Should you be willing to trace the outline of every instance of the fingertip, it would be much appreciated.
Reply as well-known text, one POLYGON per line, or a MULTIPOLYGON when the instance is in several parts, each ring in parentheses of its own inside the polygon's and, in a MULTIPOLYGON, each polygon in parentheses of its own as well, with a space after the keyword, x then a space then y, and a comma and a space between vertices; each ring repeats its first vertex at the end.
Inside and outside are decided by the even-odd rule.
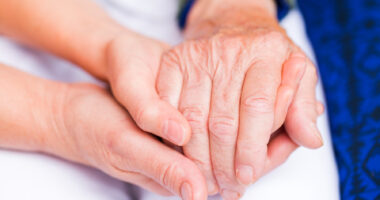
POLYGON ((187 122, 183 122, 184 121, 182 120, 176 120, 168 119, 164 121, 162 129, 162 136, 169 141, 174 144, 180 146, 182 146, 189 142, 190 138, 190 131, 188 127, 185 126, 187 126, 187 122), (182 122, 179 122, 179 121, 183 121, 182 122))
POLYGON ((238 165, 236 168, 236 176, 239 183, 243 185, 249 185, 254 182, 255 178, 255 174, 253 169, 254 168, 248 165, 238 165))
POLYGON ((161 173, 160 177, 161 183, 167 187, 174 193, 178 195, 183 199, 196 200, 202 200, 207 199, 208 194, 206 181, 204 177, 198 167, 192 162, 186 158, 182 157, 171 161, 171 163, 167 168, 160 172, 161 173))
POLYGON ((214 181, 209 181, 208 179, 207 183, 208 193, 210 195, 214 195, 218 193, 219 189, 217 185, 214 181))
POLYGON ((306 113, 302 112, 298 109, 291 109, 287 118, 285 122, 285 126, 286 130, 288 133, 290 138, 299 145, 308 148, 315 149, 320 147, 323 145, 323 141, 320 133, 316 125, 315 120, 308 118, 306 113))
POLYGON ((225 200, 238 200, 241 196, 242 195, 238 192, 226 189, 223 189, 221 192, 222 199, 225 200))
POLYGON ((186 180, 183 182, 188 184, 187 186, 181 185, 181 196, 183 199, 196 200, 202 200, 207 199, 208 193, 206 180, 204 176, 200 170, 196 165, 196 164, 189 160, 185 163, 187 165, 183 166, 186 168, 186 172, 184 180, 186 180), (186 189, 184 188, 182 187, 186 187, 186 189))
POLYGON ((182 186, 181 187, 181 194, 182 199, 187 200, 202 200, 207 199, 208 195, 207 185, 206 184, 204 179, 202 182, 203 183, 194 183, 190 184, 189 182, 182 186))
POLYGON ((239 183, 243 185, 247 186, 253 183, 260 177, 261 177, 264 171, 267 153, 267 144, 263 145, 256 145, 252 143, 252 145, 256 147, 251 148, 248 150, 240 150, 238 149, 235 166, 235 175, 238 182, 239 183))
POLYGON ((184 129, 182 125, 175 121, 169 119, 164 122, 162 130, 163 134, 164 137, 174 144, 178 145, 182 145, 184 141, 184 129))
POLYGON ((183 200, 192 200, 193 198, 193 190, 190 184, 186 182, 184 183, 183 183, 181 187, 181 191, 180 194, 183 200))
POLYGON ((317 102, 316 108, 318 115, 322 115, 323 114, 325 109, 323 104, 321 102, 317 102))
POLYGON ((309 148, 316 149, 322 147, 324 144, 322 136, 320 132, 315 123, 311 123, 311 131, 313 134, 315 138, 315 142, 311 145, 310 144, 309 148))
MULTIPOLYGON (((160 113, 155 116, 157 117, 151 120, 158 120, 161 127, 157 136, 161 137, 178 146, 182 146, 188 143, 190 139, 191 135, 191 129, 189 123, 179 111, 168 103, 161 100, 159 108, 160 113)), ((149 117, 155 117, 153 115, 149 117)), ((148 121, 144 122, 148 124, 148 121)), ((156 132, 151 132, 154 133, 156 132)))

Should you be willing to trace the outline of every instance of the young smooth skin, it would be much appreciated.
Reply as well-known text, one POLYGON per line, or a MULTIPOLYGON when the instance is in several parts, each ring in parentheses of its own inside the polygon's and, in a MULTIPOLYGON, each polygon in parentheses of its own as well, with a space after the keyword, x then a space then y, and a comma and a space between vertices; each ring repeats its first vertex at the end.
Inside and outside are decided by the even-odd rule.
MULTIPOLYGON (((74 97, 67 109, 83 114, 78 121, 88 122, 83 124, 68 123, 65 127, 71 134, 59 133, 62 141, 75 141, 76 145, 54 146, 54 140, 43 139, 43 143, 52 148, 45 151, 68 159, 96 166, 116 177, 151 189, 152 180, 128 178, 136 176, 117 175, 101 167, 104 152, 85 148, 101 144, 115 154, 117 166, 122 171, 137 170, 175 194, 189 196, 193 199, 205 199, 207 192, 206 183, 193 163, 154 140, 144 132, 152 133, 178 145, 189 143, 184 149, 187 156, 197 163, 208 180, 210 194, 220 188, 225 199, 235 199, 242 194, 246 185, 251 183, 267 171, 281 163, 296 147, 295 143, 309 147, 322 146, 315 124, 319 106, 315 100, 315 89, 316 77, 315 68, 279 28, 274 16, 275 7, 272 1, 220 0, 199 0, 191 13, 186 33, 188 39, 182 44, 171 49, 168 45, 136 34, 119 25, 91 0, 21 0, 16 1, 0 1, 0 33, 36 47, 49 51, 78 65, 100 79, 110 83, 113 95, 142 131, 136 129, 132 121, 106 93, 92 87, 77 86, 70 90, 74 97), (118 149, 118 141, 133 142, 152 146, 141 159, 147 160, 131 162, 139 146, 132 145, 118 149), (202 123, 198 130, 189 117, 195 113, 190 109, 182 114, 177 108, 183 111, 192 106, 202 111, 202 123), (116 122, 107 124, 93 117, 107 112, 116 122), (116 133, 115 143, 96 131, 104 129, 116 133), (172 95, 178 96, 179 92, 184 92, 180 99, 170 101, 172 94, 164 94, 174 86, 179 87, 172 95), (268 145, 271 134, 281 126, 284 120, 289 137, 281 128, 268 145), (189 73, 183 71, 173 76, 163 72, 167 69, 187 69, 189 73), (163 153, 161 160, 149 164, 159 148, 163 153), (88 137, 78 137, 82 134, 102 135, 87 142, 88 137), (97 113, 98 105, 104 103, 104 111, 97 113), (183 182, 190 182, 182 188, 190 188, 181 193, 183 182), (208 74, 215 74, 212 79, 206 79, 208 74), (197 82, 194 87, 185 87, 197 82), (117 125, 121 120, 125 125, 117 125), (75 146, 84 146, 77 150, 75 146), (221 87, 210 87, 215 84, 221 87), (122 138, 127 136, 131 141, 122 138), (121 131, 122 127, 129 131, 121 131), (172 159, 178 159, 179 164, 172 159), (244 44, 247 48, 239 47, 244 44), (191 53, 183 52, 188 49, 191 53), (161 168, 159 164, 167 166, 161 168)), ((39 138, 37 133, 32 133, 9 126, 4 126, 11 135, 0 141, 3 147, 26 149, 33 141, 27 137, 39 138)), ((19 100, 25 110, 32 111, 27 102, 28 96, 19 100)), ((15 123, 21 119, 2 116, 2 122, 15 123)), ((11 93, 25 90, 12 88, 4 91, 11 93)), ((1 106, 17 107, 8 101, 1 106)), ((37 121, 45 126, 50 126, 47 121, 37 121)), ((17 79, 23 84, 23 79, 17 79)), ((22 121, 27 124, 32 122, 22 121)))
POLYGON ((174 150, 169 148, 151 135, 140 130, 128 114, 113 98, 107 91, 94 85, 86 84, 64 84, 37 78, 6 66, 0 64, 0 114, 0 147, 20 150, 41 152, 51 154, 76 162, 97 168, 118 179, 136 184, 153 192, 164 195, 170 195, 175 194, 186 199, 207 199, 207 189, 204 177, 196 165, 186 157, 174 150))

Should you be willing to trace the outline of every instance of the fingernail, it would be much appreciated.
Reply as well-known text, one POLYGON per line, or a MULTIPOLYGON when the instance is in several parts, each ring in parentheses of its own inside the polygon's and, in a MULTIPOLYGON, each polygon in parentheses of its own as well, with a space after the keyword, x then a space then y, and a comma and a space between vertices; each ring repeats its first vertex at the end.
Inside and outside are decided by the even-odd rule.
POLYGON ((208 180, 207 182, 208 190, 209 194, 213 194, 217 193, 218 188, 216 184, 212 181, 208 180))
POLYGON ((318 115, 322 115, 324 111, 324 107, 322 103, 318 103, 317 105, 317 109, 318 115))
POLYGON ((224 200, 238 200, 240 198, 240 194, 234 191, 229 190, 225 189, 221 191, 221 195, 223 199, 224 200))
POLYGON ((184 132, 183 127, 176 122, 172 120, 167 120, 164 124, 163 129, 163 133, 166 138, 173 143, 178 145, 182 145, 183 141, 183 136, 184 132))
POLYGON ((237 175, 238 180, 241 184, 248 185, 252 183, 254 179, 254 175, 253 168, 251 166, 245 165, 239 165, 237 168, 236 173, 236 177, 237 175))
POLYGON ((320 142, 320 146, 322 146, 324 144, 321 134, 318 129, 315 123, 311 123, 311 127, 316 137, 317 137, 320 142))
POLYGON ((181 189, 181 194, 182 200, 192 200, 192 190, 190 184, 189 184, 185 182, 185 183, 182 184, 181 189))

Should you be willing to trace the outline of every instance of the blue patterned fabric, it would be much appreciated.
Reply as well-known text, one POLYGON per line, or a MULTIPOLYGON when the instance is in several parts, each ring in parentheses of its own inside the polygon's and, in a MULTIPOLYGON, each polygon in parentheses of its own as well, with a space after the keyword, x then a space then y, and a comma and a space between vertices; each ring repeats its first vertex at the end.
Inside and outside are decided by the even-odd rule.
MULTIPOLYGON (((380 200, 380 0, 302 0, 297 3, 304 17, 307 33, 315 51, 326 95, 327 104, 335 155, 339 170, 341 199, 348 200, 380 200)), ((283 17, 289 8, 283 0, 277 1, 279 17, 283 17)), ((185 7, 187 11, 182 13, 182 27, 184 26, 186 14, 195 0, 191 0, 185 7)))
POLYGON ((339 168, 341 199, 380 199, 380 0, 304 0, 297 3, 303 14, 309 38, 314 48, 322 78, 325 91, 336 160, 339 168))
MULTIPOLYGON (((186 24, 186 18, 192 6, 196 0, 185 0, 182 7, 178 19, 179 17, 179 26, 182 28, 184 28, 186 24)), ((276 0, 277 4, 277 10, 278 18, 281 19, 286 15, 289 9, 289 5, 286 2, 286 0, 276 0)))
POLYGON ((184 28, 186 24, 186 20, 190 10, 195 1, 196 0, 186 0, 183 4, 178 17, 179 26, 183 29, 184 28))

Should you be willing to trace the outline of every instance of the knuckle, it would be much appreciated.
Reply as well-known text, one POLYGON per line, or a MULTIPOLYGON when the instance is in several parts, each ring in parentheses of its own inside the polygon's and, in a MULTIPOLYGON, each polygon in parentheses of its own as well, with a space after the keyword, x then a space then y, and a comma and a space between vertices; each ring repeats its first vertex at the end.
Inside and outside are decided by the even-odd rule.
POLYGON ((313 100, 309 99, 307 99, 299 101, 299 103, 295 105, 299 106, 299 110, 300 109, 304 108, 302 109, 309 108, 314 108, 316 104, 317 103, 313 100))
POLYGON ((176 183, 184 176, 185 172, 180 166, 181 166, 180 162, 178 161, 170 163, 169 163, 158 168, 160 175, 160 180, 164 185, 169 187, 170 188, 175 188, 176 183))
POLYGON ((175 67, 176 69, 178 62, 178 56, 176 51, 175 50, 171 50, 163 54, 161 62, 161 66, 163 67, 170 68, 175 67))
POLYGON ((262 141, 258 141, 257 139, 253 138, 252 138, 249 140, 244 141, 244 143, 239 143, 239 149, 238 151, 240 159, 245 157, 241 155, 265 155, 265 154, 267 150, 267 145, 270 135, 269 135, 262 141))
MULTIPOLYGON (((159 97, 160 99, 166 102, 171 103, 172 96, 166 93, 165 93, 164 89, 163 89, 158 86, 157 88, 159 97)), ((158 83, 157 85, 159 85, 158 83)))
POLYGON ((281 86, 281 90, 282 90, 281 92, 286 96, 291 96, 293 95, 295 91, 294 87, 291 86, 293 85, 284 84, 282 85, 281 86))
POLYGON ((233 143, 234 142, 237 135, 237 120, 231 117, 224 116, 221 116, 217 117, 211 117, 209 120, 209 129, 210 133, 218 143, 223 144, 229 145, 233 143))
POLYGON ((186 107, 181 110, 181 111, 183 115, 187 120, 190 124, 193 130, 194 129, 199 130, 204 129, 207 125, 207 115, 205 111, 199 107, 195 106, 191 106, 193 107, 186 107))
POLYGON ((243 97, 242 104, 242 111, 247 113, 249 115, 255 116, 259 114, 266 114, 274 112, 274 104, 272 99, 267 96, 269 95, 251 95, 244 98, 243 97))
POLYGON ((115 131, 108 131, 106 134, 105 141, 105 145, 106 149, 111 151, 112 152, 118 152, 119 150, 119 145, 123 137, 119 132, 115 131))
POLYGON ((128 140, 124 131, 122 130, 114 130, 110 131, 106 131, 105 138, 106 139, 100 138, 99 138, 95 140, 104 141, 104 152, 109 152, 108 156, 109 155, 120 155, 129 156, 125 159, 129 159, 131 158, 128 158, 133 155, 132 151, 131 154, 125 155, 124 152, 127 151, 125 144, 127 144, 126 140, 128 140))
POLYGON ((101 156, 102 162, 107 163, 105 164, 109 163, 107 168, 112 170, 113 171, 125 171, 125 172, 133 166, 133 163, 127 161, 134 161, 139 158, 133 156, 134 154, 130 152, 129 154, 123 153, 129 150, 125 148, 126 144, 125 140, 126 136, 119 131, 110 131, 106 133, 106 137, 104 141, 105 143, 102 148, 95 149, 93 150, 98 152, 94 152, 97 154, 101 156))
POLYGON ((146 106, 138 105, 135 113, 134 114, 134 119, 136 123, 141 129, 145 130, 145 125, 147 120, 149 116, 152 116, 153 109, 149 106, 146 106))
POLYGON ((189 69, 183 74, 184 76, 184 80, 186 87, 186 89, 195 89, 203 88, 205 87, 205 83, 207 83, 208 79, 209 79, 205 73, 206 72, 198 69, 189 69))
POLYGON ((286 56, 290 46, 290 44, 286 37, 283 33, 279 32, 280 31, 268 30, 270 31, 266 31, 258 36, 256 39, 256 44, 257 42, 260 52, 266 57, 273 57, 275 54, 278 58, 285 59, 286 56))
POLYGON ((296 113, 311 113, 306 111, 315 111, 315 108, 316 104, 315 100, 309 99, 301 99, 303 100, 296 101, 291 107, 289 112, 296 113))
POLYGON ((288 48, 288 43, 285 36, 281 32, 275 31, 269 31, 267 32, 261 36, 261 41, 262 39, 264 43, 268 45, 268 47, 277 48, 282 48, 280 49, 288 48))
POLYGON ((266 37, 271 41, 277 43, 285 42, 286 40, 284 39, 286 39, 283 33, 276 31, 270 31, 268 32, 263 36, 266 37))
POLYGON ((186 156, 188 158, 196 164, 200 169, 205 170, 211 170, 211 163, 207 161, 207 159, 199 157, 199 156, 194 155, 187 153, 186 156))
POLYGON ((219 169, 215 169, 214 172, 214 174, 218 182, 223 184, 230 185, 234 185, 236 181, 234 180, 236 180, 234 175, 230 173, 229 173, 226 171, 219 169))

